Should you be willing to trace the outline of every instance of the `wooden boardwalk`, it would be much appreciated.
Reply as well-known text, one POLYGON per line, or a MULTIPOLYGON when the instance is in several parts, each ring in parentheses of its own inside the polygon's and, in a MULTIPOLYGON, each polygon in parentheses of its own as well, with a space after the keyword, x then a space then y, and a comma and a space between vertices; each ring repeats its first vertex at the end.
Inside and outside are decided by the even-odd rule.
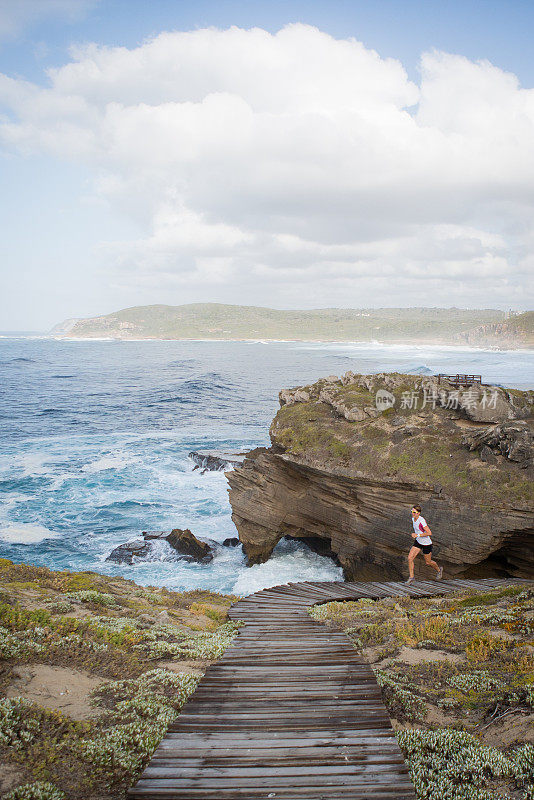
POLYGON ((415 794, 372 670, 356 652, 347 636, 313 621, 307 612, 309 606, 330 600, 441 595, 460 589, 488 589, 522 580, 485 580, 417 581, 408 587, 403 583, 361 583, 321 582, 288 584, 261 591, 237 602, 230 610, 230 618, 246 622, 235 641, 216 664, 209 667, 196 690, 166 734, 136 786, 127 795, 138 800, 258 800, 263 797, 278 800, 364 800, 415 800, 415 794))

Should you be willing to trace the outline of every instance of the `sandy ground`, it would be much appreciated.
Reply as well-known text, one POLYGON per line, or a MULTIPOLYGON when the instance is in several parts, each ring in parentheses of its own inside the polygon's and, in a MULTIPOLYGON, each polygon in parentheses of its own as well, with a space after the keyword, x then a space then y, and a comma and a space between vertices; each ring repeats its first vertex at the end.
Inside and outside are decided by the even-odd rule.
POLYGON ((30 666, 16 666, 13 670, 13 679, 6 693, 7 698, 22 697, 47 708, 59 710, 75 720, 80 721, 85 720, 98 714, 98 710, 89 705, 88 698, 89 693, 98 686, 109 681, 100 677, 95 677, 83 672, 68 668, 43 664, 37 664, 30 666))
POLYGON ((24 773, 22 769, 16 765, 8 763, 0 763, 0 794, 3 795, 20 784, 24 779, 24 773))
POLYGON ((370 648, 365 648, 363 652, 367 660, 377 668, 383 668, 400 661, 410 665, 415 665, 423 663, 441 661, 447 661, 451 663, 462 663, 466 661, 465 655, 452 653, 440 650, 430 650, 414 648, 403 646, 397 655, 388 657, 379 661, 376 660, 383 648, 382 647, 370 648))
POLYGON ((450 653, 446 651, 438 650, 432 650, 418 649, 402 646, 399 653, 395 658, 394 661, 402 661, 408 664, 413 665, 427 662, 446 661, 453 663, 458 663, 466 661, 465 654, 460 654, 450 653))
POLYGON ((492 628, 486 627, 485 632, 489 635, 495 638, 516 642, 520 641, 520 637, 508 631, 504 630, 500 628, 492 628))
POLYGON ((523 714, 518 710, 500 719, 498 717, 493 723, 480 732, 480 737, 484 744, 500 748, 507 747, 515 743, 530 743, 534 744, 534 713, 523 714))

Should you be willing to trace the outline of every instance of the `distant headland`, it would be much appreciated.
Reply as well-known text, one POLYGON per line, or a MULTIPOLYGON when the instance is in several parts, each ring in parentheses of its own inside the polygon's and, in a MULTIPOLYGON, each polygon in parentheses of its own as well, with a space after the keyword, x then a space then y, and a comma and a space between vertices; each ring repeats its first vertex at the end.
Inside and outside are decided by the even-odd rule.
POLYGON ((341 309, 331 308, 308 310, 280 310, 263 307, 210 303, 199 303, 176 306, 164 305, 136 306, 105 315, 86 319, 69 319, 55 326, 50 332, 51 336, 64 338, 163 339, 362 341, 396 342, 409 344, 424 343, 454 345, 492 346, 506 348, 534 347, 534 311, 511 315, 492 309, 426 308, 341 309))

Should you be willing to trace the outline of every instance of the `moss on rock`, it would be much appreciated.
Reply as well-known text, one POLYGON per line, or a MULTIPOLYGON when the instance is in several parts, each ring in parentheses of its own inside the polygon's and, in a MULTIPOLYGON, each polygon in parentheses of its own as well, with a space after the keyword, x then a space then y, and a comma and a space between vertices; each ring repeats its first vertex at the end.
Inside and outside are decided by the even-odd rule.
MULTIPOLYGON (((270 433, 273 444, 306 464, 319 465, 342 474, 356 474, 375 479, 390 479, 432 486, 439 485, 453 497, 475 500, 489 507, 491 503, 530 508, 532 499, 532 475, 521 468, 520 464, 498 454, 491 464, 481 460, 478 454, 470 452, 464 440, 466 432, 491 423, 473 422, 461 404, 469 405, 460 391, 460 404, 455 408, 436 400, 434 394, 437 390, 435 380, 396 373, 373 376, 356 376, 350 375, 332 383, 322 379, 313 384, 281 392, 281 407, 271 424, 270 433), (396 400, 395 406, 377 410, 376 397, 379 391, 389 392, 396 400)), ((510 414, 518 414, 532 433, 534 393, 517 390, 507 395, 498 386, 476 391, 499 392, 501 404, 509 403, 510 414)), ((455 391, 444 383, 441 392, 455 391)))

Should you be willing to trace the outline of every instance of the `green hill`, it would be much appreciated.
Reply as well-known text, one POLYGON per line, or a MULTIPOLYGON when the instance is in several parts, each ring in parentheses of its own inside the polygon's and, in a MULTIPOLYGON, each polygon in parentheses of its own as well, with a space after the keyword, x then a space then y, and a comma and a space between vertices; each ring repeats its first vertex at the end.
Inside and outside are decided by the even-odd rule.
POLYGON ((280 339, 338 341, 391 341, 449 343, 476 328, 503 323, 504 313, 495 309, 473 310, 450 308, 320 309, 312 310, 279 310, 263 307, 202 303, 177 306, 163 305, 140 306, 124 309, 111 314, 88 319, 70 320, 57 326, 51 331, 51 335, 88 338, 108 337, 126 339, 152 338, 161 339, 280 339))

